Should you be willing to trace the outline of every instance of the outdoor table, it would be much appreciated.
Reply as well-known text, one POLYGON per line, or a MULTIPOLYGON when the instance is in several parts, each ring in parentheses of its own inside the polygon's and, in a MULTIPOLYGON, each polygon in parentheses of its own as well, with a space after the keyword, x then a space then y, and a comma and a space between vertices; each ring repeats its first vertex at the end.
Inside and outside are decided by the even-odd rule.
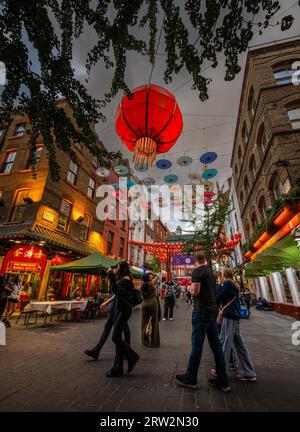
POLYGON ((37 311, 41 311, 46 313, 50 315, 53 309, 63 309, 69 311, 73 310, 74 309, 79 309, 82 311, 84 311, 86 307, 88 300, 78 300, 68 301, 62 300, 64 301, 41 301, 31 302, 24 308, 25 312, 26 310, 37 311))

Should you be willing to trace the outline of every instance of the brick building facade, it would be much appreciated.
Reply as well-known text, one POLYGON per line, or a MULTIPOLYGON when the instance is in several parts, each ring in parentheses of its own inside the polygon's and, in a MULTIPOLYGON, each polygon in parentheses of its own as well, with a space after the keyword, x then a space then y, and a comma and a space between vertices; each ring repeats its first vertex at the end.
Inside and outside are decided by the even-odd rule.
POLYGON ((300 39, 293 39, 274 45, 264 46, 250 50, 247 60, 237 123, 232 159, 233 178, 246 240, 244 247, 245 257, 250 263, 246 264, 246 277, 253 282, 257 297, 262 297, 273 303, 277 311, 298 318, 300 314, 300 265, 296 258, 300 253, 293 231, 300 226, 300 95, 299 89, 300 79, 299 63, 300 49, 300 39))
MULTIPOLYGON (((15 250, 14 257, 19 259, 18 265, 13 264, 23 275, 23 283, 39 280, 39 297, 43 298, 46 294, 48 280, 51 264, 82 257, 96 251, 100 251, 103 246, 102 241, 103 223, 96 218, 96 190, 100 183, 100 179, 96 174, 97 163, 88 150, 77 144, 72 144, 76 155, 76 162, 71 161, 69 156, 56 147, 56 157, 60 167, 60 180, 55 182, 51 180, 47 158, 47 152, 42 139, 37 141, 37 165, 34 171, 30 165, 29 160, 28 136, 26 132, 31 127, 27 118, 18 116, 14 118, 5 133, 0 156, 0 192, 1 196, 0 219, 1 272, 12 272, 13 261, 5 258, 13 248, 15 250), (42 269, 35 265, 36 271, 31 273, 26 263, 24 251, 31 256, 33 253, 46 258, 46 266, 42 269)), ((59 102, 62 108, 71 116, 71 109, 65 100, 59 102)), ((68 285, 65 279, 64 286, 68 285)))
POLYGON ((260 48, 249 52, 246 67, 231 164, 246 237, 247 240, 255 230, 255 227, 265 219, 269 208, 273 205, 274 201, 290 191, 299 182, 300 144, 300 101, 299 86, 292 84, 293 65, 300 57, 300 39, 279 45, 260 48))

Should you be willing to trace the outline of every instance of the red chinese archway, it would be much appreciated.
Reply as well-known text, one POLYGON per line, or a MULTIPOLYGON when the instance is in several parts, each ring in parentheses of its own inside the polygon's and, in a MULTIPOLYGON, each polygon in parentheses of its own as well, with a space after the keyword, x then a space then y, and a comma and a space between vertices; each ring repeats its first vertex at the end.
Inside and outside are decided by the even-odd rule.
MULTIPOLYGON (((174 255, 184 253, 185 242, 167 243, 148 243, 144 242, 130 241, 130 245, 142 247, 145 252, 151 255, 155 254, 160 261, 165 264, 170 262, 170 258, 174 255)), ((242 236, 239 232, 238 234, 231 235, 230 240, 225 236, 222 237, 222 242, 217 242, 214 248, 218 253, 221 258, 225 253, 233 251, 241 240, 242 236)), ((195 248, 201 251, 201 245, 195 248)))

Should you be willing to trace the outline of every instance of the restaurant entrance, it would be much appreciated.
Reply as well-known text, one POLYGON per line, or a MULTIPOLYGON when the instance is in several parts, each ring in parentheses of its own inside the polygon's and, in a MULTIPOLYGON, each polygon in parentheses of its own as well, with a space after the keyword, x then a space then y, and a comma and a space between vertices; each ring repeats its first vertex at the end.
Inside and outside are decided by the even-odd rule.
POLYGON ((2 263, 1 274, 7 273, 13 275, 22 274, 22 292, 34 299, 38 297, 40 285, 42 280, 45 267, 47 260, 46 255, 43 249, 39 247, 20 245, 11 249, 6 255, 2 263))

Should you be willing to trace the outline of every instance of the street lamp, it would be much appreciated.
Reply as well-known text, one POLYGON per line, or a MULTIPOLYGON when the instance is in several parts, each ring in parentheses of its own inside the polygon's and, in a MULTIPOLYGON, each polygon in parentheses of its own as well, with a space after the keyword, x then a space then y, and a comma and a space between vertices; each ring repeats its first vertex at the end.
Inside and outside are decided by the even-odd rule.
POLYGON ((129 264, 132 265, 132 253, 133 247, 132 243, 133 239, 133 234, 135 229, 134 225, 132 225, 129 227, 130 235, 130 251, 129 264))

